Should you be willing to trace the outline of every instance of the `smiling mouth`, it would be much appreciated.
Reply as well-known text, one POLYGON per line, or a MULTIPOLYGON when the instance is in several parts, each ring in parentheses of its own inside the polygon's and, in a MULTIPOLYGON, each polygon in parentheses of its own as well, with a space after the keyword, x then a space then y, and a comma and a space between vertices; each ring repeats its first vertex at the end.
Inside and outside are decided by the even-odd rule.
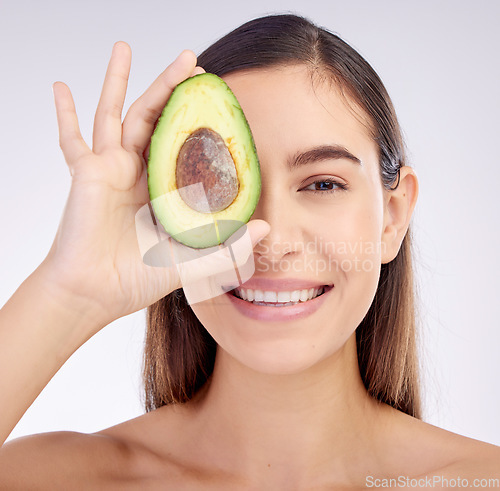
POLYGON ((267 291, 237 288, 228 293, 253 305, 272 307, 280 307, 293 306, 311 301, 332 289, 334 285, 324 285, 319 287, 301 290, 289 291, 267 291))

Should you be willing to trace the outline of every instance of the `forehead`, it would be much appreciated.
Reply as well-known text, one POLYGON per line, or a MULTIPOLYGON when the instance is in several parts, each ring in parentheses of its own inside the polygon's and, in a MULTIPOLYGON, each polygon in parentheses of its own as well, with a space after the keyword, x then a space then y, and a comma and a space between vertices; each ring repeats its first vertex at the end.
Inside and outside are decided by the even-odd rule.
POLYGON ((265 156, 270 152, 280 152, 293 153, 309 147, 331 144, 343 146, 363 162, 378 161, 378 148, 372 136, 367 117, 359 109, 333 82, 322 77, 311 75, 311 69, 304 65, 293 65, 233 72, 223 77, 239 101, 247 118, 260 156, 265 156))

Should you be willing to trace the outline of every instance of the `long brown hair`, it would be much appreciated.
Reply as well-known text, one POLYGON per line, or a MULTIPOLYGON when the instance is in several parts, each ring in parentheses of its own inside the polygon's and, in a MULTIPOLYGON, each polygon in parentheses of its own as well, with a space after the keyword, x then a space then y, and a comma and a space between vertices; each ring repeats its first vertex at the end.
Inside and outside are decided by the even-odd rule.
MULTIPOLYGON (((207 71, 220 76, 239 70, 291 64, 304 64, 313 68, 312 72, 325 75, 364 111, 371 123, 373 136, 379 148, 380 175, 383 186, 388 190, 398 185, 400 167, 405 165, 405 151, 400 127, 391 101, 379 77, 365 59, 339 37, 301 17, 294 15, 272 15, 250 21, 231 32, 205 50, 198 58, 198 64, 207 71)), ((357 350, 360 373, 367 390, 375 398, 413 416, 420 418, 420 405, 415 320, 415 313, 410 231, 408 231, 396 258, 388 264, 383 264, 376 294, 370 309, 356 331, 357 350)), ((204 384, 213 371, 216 349, 216 343, 193 313, 181 289, 173 292, 148 308, 144 367, 145 403, 147 412, 164 405, 189 401, 204 384)))

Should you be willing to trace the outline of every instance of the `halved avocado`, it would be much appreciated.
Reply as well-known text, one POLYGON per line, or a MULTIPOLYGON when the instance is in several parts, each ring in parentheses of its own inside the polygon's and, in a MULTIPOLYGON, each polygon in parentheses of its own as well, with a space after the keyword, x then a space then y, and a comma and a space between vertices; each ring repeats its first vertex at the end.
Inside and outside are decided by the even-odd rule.
POLYGON ((250 128, 239 103, 225 82, 215 74, 203 73, 185 80, 176 87, 163 111, 151 140, 148 167, 148 182, 149 194, 155 215, 168 234, 181 243, 197 249, 214 246, 224 241, 250 219, 256 208, 261 192, 261 179, 259 162, 250 128))

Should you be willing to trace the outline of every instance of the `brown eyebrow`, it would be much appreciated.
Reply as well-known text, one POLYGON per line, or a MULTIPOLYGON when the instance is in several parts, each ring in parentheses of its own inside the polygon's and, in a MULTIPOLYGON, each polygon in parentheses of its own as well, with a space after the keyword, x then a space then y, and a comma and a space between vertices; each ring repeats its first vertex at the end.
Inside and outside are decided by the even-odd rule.
POLYGON ((339 145, 324 145, 301 153, 299 152, 288 161, 287 166, 290 171, 307 164, 325 160, 336 159, 334 160, 343 159, 347 159, 362 166, 361 160, 348 151, 346 148, 339 145))

